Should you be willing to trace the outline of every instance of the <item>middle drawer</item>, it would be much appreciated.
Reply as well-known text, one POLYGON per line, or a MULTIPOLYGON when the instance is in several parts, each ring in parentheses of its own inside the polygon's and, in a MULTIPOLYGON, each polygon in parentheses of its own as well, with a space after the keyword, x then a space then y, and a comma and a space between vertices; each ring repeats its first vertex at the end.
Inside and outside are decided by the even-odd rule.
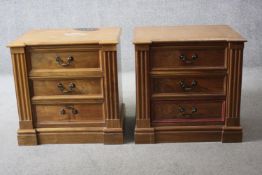
POLYGON ((213 94, 225 94, 225 75, 206 76, 198 75, 184 75, 180 76, 170 76, 152 77, 151 80, 152 94, 167 93, 184 93, 213 94))
POLYGON ((61 95, 96 95, 103 96, 103 78, 99 77, 87 77, 89 78, 69 79, 33 79, 32 81, 33 87, 32 85, 33 95, 36 96, 40 96, 61 95))

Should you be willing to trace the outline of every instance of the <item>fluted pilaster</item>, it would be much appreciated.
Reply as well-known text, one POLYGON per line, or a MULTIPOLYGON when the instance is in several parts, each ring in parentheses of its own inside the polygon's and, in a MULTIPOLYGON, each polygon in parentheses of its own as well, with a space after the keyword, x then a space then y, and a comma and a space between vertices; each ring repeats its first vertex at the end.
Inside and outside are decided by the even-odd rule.
POLYGON ((136 109, 136 123, 137 127, 150 127, 150 109, 149 84, 149 49, 148 45, 137 45, 136 48, 136 104, 137 102, 136 109))
POLYGON ((31 106, 29 89, 28 80, 28 75, 26 62, 25 53, 25 49, 23 48, 11 48, 12 59, 13 65, 13 72, 15 80, 16 93, 17 99, 19 116, 20 124, 20 129, 29 129, 33 128, 32 119, 32 113, 31 106))
POLYGON ((104 73, 105 83, 105 105, 106 113, 107 127, 120 127, 120 114, 119 103, 118 84, 118 77, 117 60, 117 56, 116 47, 114 46, 103 46, 102 52, 103 58, 104 73))
POLYGON ((227 60, 228 74, 227 94, 226 105, 226 125, 229 126, 239 126, 240 124, 240 108, 241 94, 242 74, 243 54, 243 50, 244 44, 242 43, 229 43, 228 56, 227 60))

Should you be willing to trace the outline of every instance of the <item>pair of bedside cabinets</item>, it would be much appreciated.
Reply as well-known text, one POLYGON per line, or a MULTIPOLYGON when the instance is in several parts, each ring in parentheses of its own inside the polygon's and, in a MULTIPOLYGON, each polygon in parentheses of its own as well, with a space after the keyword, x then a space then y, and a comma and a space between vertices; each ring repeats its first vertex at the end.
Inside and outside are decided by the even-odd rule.
MULTIPOLYGON (((240 107, 243 51, 245 39, 227 25, 200 25, 198 26, 157 27, 140 27, 135 29, 134 37, 136 66, 136 112, 135 143, 183 142, 192 141, 242 142, 242 129, 240 125, 240 107)), ((120 144, 124 142, 123 132, 125 108, 123 103, 120 72, 121 68, 119 41, 120 33, 120 28, 86 28, 88 29, 44 30, 32 30, 8 45, 11 50, 19 115, 18 145, 29 145, 59 143, 93 143, 120 144)))

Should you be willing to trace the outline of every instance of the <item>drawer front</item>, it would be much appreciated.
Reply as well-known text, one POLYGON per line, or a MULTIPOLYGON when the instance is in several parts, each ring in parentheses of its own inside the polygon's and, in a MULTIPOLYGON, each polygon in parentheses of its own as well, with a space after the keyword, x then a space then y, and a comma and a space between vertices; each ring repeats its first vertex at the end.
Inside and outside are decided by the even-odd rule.
POLYGON ((224 89, 225 76, 216 76, 212 77, 204 76, 206 77, 190 76, 177 76, 175 77, 158 77, 152 78, 152 92, 153 94, 164 93, 186 93, 191 94, 189 93, 209 94, 224 94, 225 90, 224 89))
POLYGON ((194 49, 196 48, 190 49, 192 48, 179 48, 172 46, 168 46, 162 47, 164 46, 160 47, 154 47, 150 48, 151 67, 153 70, 173 68, 185 68, 204 67, 202 68, 209 67, 225 67, 225 48, 200 48, 194 49))
POLYGON ((37 125, 40 126, 46 124, 56 124, 60 123, 67 124, 73 124, 79 122, 92 122, 96 121, 98 122, 102 122, 104 118, 104 108, 103 103, 95 103, 93 104, 74 104, 70 105, 68 104, 62 105, 64 104, 59 105, 55 104, 54 105, 50 104, 44 105, 34 105, 36 121, 37 121, 37 125))
POLYGON ((97 95, 102 96, 103 94, 103 79, 101 78, 86 78, 84 79, 66 79, 54 80, 50 79, 50 80, 45 79, 39 80, 34 80, 32 81, 33 85, 33 92, 34 96, 39 96, 60 95, 97 95))
POLYGON ((79 51, 80 50, 64 50, 60 49, 54 50, 56 49, 50 50, 37 50, 37 49, 30 52, 30 56, 32 69, 62 69, 81 68, 96 69, 101 68, 101 62, 99 56, 99 49, 91 49, 79 51))
POLYGON ((163 101, 153 101, 151 105, 152 113, 152 121, 155 122, 202 122, 219 121, 223 121, 224 119, 224 102, 222 101, 171 101, 167 101, 161 100, 163 101))

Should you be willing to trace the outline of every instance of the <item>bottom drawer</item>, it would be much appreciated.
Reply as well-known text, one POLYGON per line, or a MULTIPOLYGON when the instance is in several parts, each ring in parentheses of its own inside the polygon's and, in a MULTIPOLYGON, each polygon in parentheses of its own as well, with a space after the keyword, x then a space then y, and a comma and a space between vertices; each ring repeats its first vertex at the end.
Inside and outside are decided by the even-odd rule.
POLYGON ((157 101, 152 101, 151 104, 151 116, 152 122, 211 122, 218 121, 223 122, 224 120, 224 101, 209 101, 205 100, 201 101, 176 101, 161 100, 157 101))
POLYGON ((37 127, 45 127, 47 126, 63 124, 64 125, 81 125, 87 123, 91 124, 98 123, 103 123, 104 121, 104 107, 103 103, 92 103, 88 104, 40 104, 34 105, 34 112, 35 120, 37 127))

